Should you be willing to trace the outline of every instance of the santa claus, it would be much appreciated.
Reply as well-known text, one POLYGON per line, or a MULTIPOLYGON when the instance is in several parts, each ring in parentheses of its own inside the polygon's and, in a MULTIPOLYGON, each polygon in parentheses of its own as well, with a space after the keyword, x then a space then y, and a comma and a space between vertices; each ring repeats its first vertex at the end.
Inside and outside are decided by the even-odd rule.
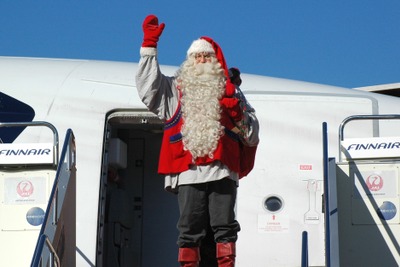
POLYGON ((143 22, 144 39, 140 51, 141 58, 136 78, 138 92, 144 104, 165 122, 158 172, 165 175, 165 186, 167 190, 177 193, 180 216, 178 222, 179 237, 177 243, 179 247, 178 260, 183 267, 199 266, 200 257, 199 248, 207 232, 207 226, 211 227, 216 245, 216 258, 220 267, 234 266, 236 253, 235 244, 240 226, 235 217, 234 207, 239 179, 251 171, 258 142, 258 123, 254 112, 245 115, 239 99, 235 97, 235 87, 228 78, 228 69, 222 51, 217 43, 209 37, 202 37, 191 44, 188 50, 186 58, 174 77, 167 77, 161 73, 157 58, 157 43, 166 24, 159 24, 156 16, 150 15, 143 22))

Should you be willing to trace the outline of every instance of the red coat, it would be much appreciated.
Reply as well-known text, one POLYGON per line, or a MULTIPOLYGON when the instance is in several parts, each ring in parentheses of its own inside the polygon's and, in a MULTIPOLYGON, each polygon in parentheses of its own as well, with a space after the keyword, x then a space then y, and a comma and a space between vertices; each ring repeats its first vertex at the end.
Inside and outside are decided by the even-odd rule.
MULTIPOLYGON (((238 173, 240 178, 248 174, 253 169, 256 147, 248 147, 243 145, 238 135, 229 130, 235 126, 227 114, 223 112, 221 115, 221 123, 225 128, 225 132, 220 138, 216 149, 213 154, 214 158, 209 158, 208 156, 200 157, 195 160, 195 165, 205 165, 217 160, 221 161, 225 165, 232 171, 238 173)), ((193 162, 191 152, 183 149, 181 129, 183 121, 182 118, 181 107, 179 103, 174 115, 174 116, 165 123, 164 132, 160 154, 158 173, 162 174, 176 174, 188 170, 193 162)))

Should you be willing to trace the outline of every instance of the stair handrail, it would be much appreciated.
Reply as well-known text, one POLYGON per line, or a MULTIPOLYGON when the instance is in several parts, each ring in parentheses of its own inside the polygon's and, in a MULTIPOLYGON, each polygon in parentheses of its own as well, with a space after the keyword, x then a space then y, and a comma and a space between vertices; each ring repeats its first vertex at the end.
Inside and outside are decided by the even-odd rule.
MULTIPOLYGON (((58 214, 57 210, 59 193, 59 179, 62 174, 61 168, 64 164, 60 164, 58 167, 49 199, 44 219, 39 235, 39 239, 37 243, 31 263, 31 267, 38 267, 40 263, 44 246, 42 243, 45 242, 41 239, 46 238, 46 243, 51 241, 48 235, 46 234, 47 224, 52 207, 53 205, 53 220, 50 226, 57 226, 58 220, 58 214)), ((74 136, 72 130, 68 128, 60 158, 62 163, 67 160, 69 171, 74 164, 75 166, 75 154, 71 155, 68 150, 70 143, 74 143, 74 136)), ((58 257, 56 252, 54 249, 54 256, 58 257)), ((68 188, 63 188, 61 190, 65 190, 68 188)))
MULTIPOLYGON (((382 114, 378 115, 353 115, 348 117, 343 120, 339 126, 339 154, 339 162, 343 161, 342 160, 342 156, 340 152, 341 150, 341 144, 343 140, 344 142, 344 129, 345 125, 351 121, 358 120, 385 120, 400 119, 400 114, 382 114)), ((379 129, 375 129, 374 136, 379 136, 379 129)))
POLYGON ((0 122, 0 127, 17 127, 38 126, 43 126, 49 128, 53 133, 53 165, 54 167, 58 166, 59 160, 59 138, 57 130, 54 125, 48 122, 44 121, 33 121, 31 122, 0 122))

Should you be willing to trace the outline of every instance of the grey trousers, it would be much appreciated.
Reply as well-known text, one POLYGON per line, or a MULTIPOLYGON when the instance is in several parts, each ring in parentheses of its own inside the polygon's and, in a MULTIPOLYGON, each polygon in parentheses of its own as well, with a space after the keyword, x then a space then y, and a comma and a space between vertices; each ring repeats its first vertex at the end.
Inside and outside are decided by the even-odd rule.
POLYGON ((177 243, 179 247, 196 247, 200 246, 202 240, 206 236, 208 225, 210 225, 216 242, 236 242, 237 238, 237 234, 240 230, 240 225, 235 219, 235 213, 234 209, 236 200, 237 189, 236 182, 228 178, 225 178, 220 180, 206 183, 199 184, 181 185, 178 189, 178 201, 180 213, 180 217, 177 226, 179 231, 179 235, 177 243))

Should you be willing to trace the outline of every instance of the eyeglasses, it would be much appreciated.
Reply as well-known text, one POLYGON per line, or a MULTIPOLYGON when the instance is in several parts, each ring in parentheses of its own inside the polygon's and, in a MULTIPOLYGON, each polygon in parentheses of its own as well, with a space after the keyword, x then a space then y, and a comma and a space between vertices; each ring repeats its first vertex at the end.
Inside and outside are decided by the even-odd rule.
POLYGON ((207 60, 210 59, 211 59, 212 55, 211 53, 197 53, 195 56, 195 58, 196 60, 203 59, 203 58, 207 60))

